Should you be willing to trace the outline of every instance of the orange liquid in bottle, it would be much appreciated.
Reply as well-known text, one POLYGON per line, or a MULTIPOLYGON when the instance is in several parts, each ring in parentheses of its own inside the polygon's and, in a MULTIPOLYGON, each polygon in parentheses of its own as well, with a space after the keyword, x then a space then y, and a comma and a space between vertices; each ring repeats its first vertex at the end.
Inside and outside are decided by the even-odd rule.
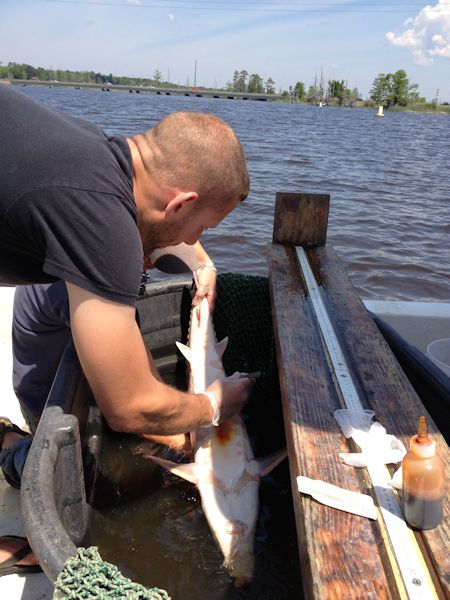
POLYGON ((413 527, 419 529, 431 529, 437 526, 443 518, 444 476, 444 465, 442 460, 436 452, 436 444, 429 438, 425 417, 421 416, 419 421, 418 434, 412 437, 410 441, 410 449, 403 459, 402 466, 403 486, 402 503, 405 520, 413 527))

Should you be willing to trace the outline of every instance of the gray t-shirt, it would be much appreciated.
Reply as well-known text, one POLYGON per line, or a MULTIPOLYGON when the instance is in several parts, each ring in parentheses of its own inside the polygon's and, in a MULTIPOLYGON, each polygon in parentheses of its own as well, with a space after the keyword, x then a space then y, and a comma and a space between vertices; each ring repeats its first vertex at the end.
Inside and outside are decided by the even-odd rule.
POLYGON ((6 85, 0 85, 0 285, 18 285, 53 282, 59 280, 68 281, 109 300, 134 306, 139 289, 143 260, 142 244, 137 225, 137 211, 134 198, 131 155, 125 138, 107 136, 98 126, 48 108, 6 85))

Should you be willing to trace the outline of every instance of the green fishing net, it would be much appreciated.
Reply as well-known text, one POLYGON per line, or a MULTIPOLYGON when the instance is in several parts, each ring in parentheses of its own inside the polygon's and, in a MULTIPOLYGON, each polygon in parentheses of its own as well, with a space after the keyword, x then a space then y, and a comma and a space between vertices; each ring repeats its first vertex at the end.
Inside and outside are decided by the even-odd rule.
POLYGON ((260 456, 278 449, 285 445, 284 431, 282 427, 274 427, 274 423, 283 423, 274 335, 272 321, 271 305, 268 277, 254 276, 232 273, 218 275, 217 282, 217 300, 213 320, 218 342, 228 335, 228 344, 222 359, 227 376, 236 371, 252 373, 259 372, 250 400, 244 408, 242 415, 246 423, 255 455, 260 456))
POLYGON ((77 548, 77 555, 67 560, 64 569, 58 577, 54 585, 54 593, 53 600, 61 600, 66 599, 81 600, 85 599, 92 600, 171 600, 166 591, 156 588, 147 588, 123 576, 117 567, 107 562, 103 561, 96 546, 86 548, 77 548))
POLYGON ((229 273, 217 276, 217 301, 214 313, 214 325, 217 339, 220 340, 227 335, 229 339, 228 346, 223 358, 224 369, 228 374, 234 370, 253 372, 258 371, 265 375, 272 372, 275 359, 268 279, 264 277, 249 276, 240 274, 229 273))

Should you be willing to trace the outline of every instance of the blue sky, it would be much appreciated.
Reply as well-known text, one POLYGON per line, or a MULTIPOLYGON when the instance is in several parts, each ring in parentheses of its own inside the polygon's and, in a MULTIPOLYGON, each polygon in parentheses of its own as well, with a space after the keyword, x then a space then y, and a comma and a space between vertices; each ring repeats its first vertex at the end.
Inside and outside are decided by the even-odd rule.
POLYGON ((431 100, 439 89, 439 101, 450 101, 450 0, 437 0, 428 4, 419 0, 297 0, 276 1, 261 0, 25 0, 0 0, 0 61, 4 64, 10 61, 57 69, 91 70, 118 75, 152 77, 157 68, 174 82, 193 85, 194 65, 197 60, 197 85, 222 86, 232 79, 234 70, 246 70, 274 80, 277 88, 285 89, 301 80, 308 87, 322 71, 325 79, 346 80, 349 87, 357 87, 363 97, 367 97, 376 74, 405 69, 411 82, 418 83, 420 93, 431 100))

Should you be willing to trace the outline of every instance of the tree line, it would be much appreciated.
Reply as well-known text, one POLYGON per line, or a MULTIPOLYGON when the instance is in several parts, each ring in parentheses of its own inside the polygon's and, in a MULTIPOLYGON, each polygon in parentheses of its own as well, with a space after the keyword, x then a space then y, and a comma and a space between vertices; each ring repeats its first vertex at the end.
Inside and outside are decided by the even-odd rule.
MULTIPOLYGON (((369 95, 369 101, 387 108, 396 106, 405 107, 409 105, 426 103, 426 99, 419 95, 418 84, 410 82, 405 70, 401 69, 394 73, 378 74, 374 80, 369 95)), ((300 102, 304 101, 317 104, 321 102, 328 105, 352 106, 357 102, 364 102, 361 97, 357 88, 349 88, 344 80, 329 80, 326 85, 321 81, 318 85, 317 80, 306 91, 303 82, 297 82, 290 91, 295 100, 300 102)))
POLYGON ((239 71, 235 70, 232 81, 226 83, 226 90, 234 92, 243 93, 272 94, 276 94, 275 82, 270 76, 266 81, 257 73, 250 74, 245 70, 239 71))
MULTIPOLYGON (((303 82, 299 81, 293 86, 289 86, 289 90, 278 90, 279 95, 286 99, 290 99, 297 102, 302 102, 344 105, 350 105, 359 98, 359 93, 356 88, 349 90, 343 81, 332 80, 325 86, 323 80, 318 84, 317 80, 311 85, 307 91, 303 82)), ((270 77, 264 81, 263 77, 256 73, 251 74, 246 70, 239 71, 235 69, 232 81, 229 81, 226 86, 227 91, 245 93, 276 94, 276 82, 270 77)))
MULTIPOLYGON (((399 70, 394 73, 379 74, 374 79, 368 100, 363 101, 357 87, 349 87, 345 80, 330 80, 325 82, 322 74, 319 81, 316 75, 314 82, 307 89, 304 82, 298 81, 287 90, 278 90, 280 96, 292 102, 341 106, 353 106, 358 103, 371 104, 381 104, 387 108, 395 106, 403 107, 413 104, 426 103, 425 98, 420 97, 417 84, 410 82, 405 70, 399 70)), ((232 81, 227 82, 226 90, 244 93, 276 94, 275 82, 270 76, 266 81, 257 73, 249 74, 248 70, 235 70, 232 81)))
POLYGON ((146 78, 122 76, 116 76, 111 73, 107 74, 91 71, 78 71, 45 69, 41 67, 36 67, 26 64, 19 64, 14 62, 10 62, 6 65, 0 64, 0 79, 36 80, 50 82, 55 81, 73 83, 108 84, 130 86, 138 86, 177 87, 181 87, 176 85, 162 80, 162 76, 159 70, 155 71, 153 78, 146 78))
MULTIPOLYGON (((316 75, 314 82, 307 89, 304 82, 298 81, 287 90, 278 89, 278 94, 284 99, 292 102, 344 106, 353 106, 358 103, 371 104, 380 104, 387 108, 396 106, 403 107, 415 104, 423 104, 427 101, 419 93, 418 84, 411 83, 405 70, 401 69, 393 73, 380 73, 375 77, 367 100, 363 101, 356 86, 352 88, 343 80, 331 80, 325 82, 322 74, 319 81, 316 75)), ((0 62, 0 79, 10 79, 50 81, 105 84, 132 86, 183 87, 168 81, 164 81, 160 70, 156 69, 152 78, 118 76, 91 71, 56 70, 11 62, 5 65, 0 62)), ((224 90, 233 92, 265 94, 276 94, 276 83, 270 76, 265 80, 260 74, 250 73, 245 69, 240 71, 235 70, 231 81, 227 82, 224 90)))

